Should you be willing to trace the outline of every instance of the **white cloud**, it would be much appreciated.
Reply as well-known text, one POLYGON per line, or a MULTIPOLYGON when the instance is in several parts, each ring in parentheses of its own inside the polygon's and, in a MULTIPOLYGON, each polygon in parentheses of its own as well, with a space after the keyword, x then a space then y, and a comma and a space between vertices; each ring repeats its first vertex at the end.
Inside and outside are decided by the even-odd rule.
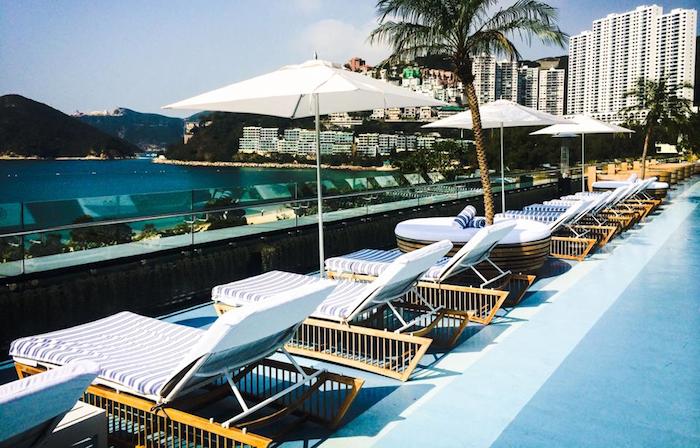
POLYGON ((324 19, 310 25, 300 36, 295 46, 297 50, 310 57, 317 51, 319 59, 328 60, 339 63, 344 63, 353 56, 361 57, 366 60, 368 64, 373 65, 380 62, 390 54, 390 48, 383 44, 370 44, 367 40, 369 34, 376 25, 376 21, 371 21, 361 26, 357 26, 335 19, 324 19))

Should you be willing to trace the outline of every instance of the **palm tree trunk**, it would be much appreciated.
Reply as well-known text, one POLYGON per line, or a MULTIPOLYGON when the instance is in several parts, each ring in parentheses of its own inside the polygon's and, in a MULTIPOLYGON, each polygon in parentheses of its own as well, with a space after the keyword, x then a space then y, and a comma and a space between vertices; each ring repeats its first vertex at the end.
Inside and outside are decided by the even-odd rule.
POLYGON ((648 152, 648 148, 650 144, 652 135, 652 127, 650 124, 647 128, 644 142, 642 158, 641 175, 642 180, 645 178, 646 160, 648 152))
POLYGON ((484 139, 479 109, 478 100, 473 82, 464 82, 464 91, 468 105, 471 111, 476 152, 482 187, 483 191, 485 214, 487 225, 492 225, 494 216, 494 206, 488 167, 485 151, 484 139))

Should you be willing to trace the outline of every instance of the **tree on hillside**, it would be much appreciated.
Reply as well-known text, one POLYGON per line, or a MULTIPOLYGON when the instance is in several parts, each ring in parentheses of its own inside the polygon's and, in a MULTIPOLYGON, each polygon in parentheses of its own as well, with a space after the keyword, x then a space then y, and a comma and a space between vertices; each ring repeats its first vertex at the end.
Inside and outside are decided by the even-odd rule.
POLYGON ((472 115, 477 158, 484 195, 484 204, 487 222, 492 224, 494 211, 484 140, 476 92, 474 86, 473 57, 483 54, 501 54, 513 59, 520 59, 520 54, 511 39, 516 36, 530 41, 534 37, 545 43, 563 46, 567 37, 556 25, 556 9, 544 3, 533 0, 519 0, 509 7, 491 11, 497 4, 497 0, 378 0, 379 25, 370 35, 370 41, 384 41, 392 45, 393 53, 386 63, 414 59, 427 56, 442 57, 463 86, 465 96, 472 115))
POLYGON ((636 111, 646 111, 646 115, 643 121, 644 137, 642 159, 641 178, 645 177, 646 161, 649 147, 653 146, 655 134, 660 128, 667 128, 679 125, 687 121, 691 111, 691 100, 678 95, 679 90, 693 87, 686 83, 679 85, 669 85, 665 79, 653 80, 639 78, 636 88, 626 93, 626 97, 632 97, 636 99, 636 105, 623 108, 622 113, 628 113, 636 111))

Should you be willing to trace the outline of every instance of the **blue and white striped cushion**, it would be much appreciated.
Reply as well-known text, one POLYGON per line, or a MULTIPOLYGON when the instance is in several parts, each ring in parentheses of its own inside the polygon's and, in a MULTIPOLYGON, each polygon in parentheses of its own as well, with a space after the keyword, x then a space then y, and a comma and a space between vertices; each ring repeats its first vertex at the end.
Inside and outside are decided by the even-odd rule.
MULTIPOLYGON (((398 249, 388 250, 368 249, 364 249, 339 257, 334 257, 327 259, 325 263, 326 267, 329 271, 362 275, 378 276, 384 272, 389 266, 394 261, 404 253, 398 249)), ((443 257, 425 272, 421 278, 423 280, 434 280, 439 278, 444 266, 451 259, 448 257, 443 257)))
POLYGON ((535 205, 530 205, 523 208, 523 210, 536 211, 555 211, 562 212, 566 211, 569 207, 565 205, 545 204, 533 204, 535 205))
POLYGON ((469 224, 476 214, 476 209, 471 205, 467 205, 454 219, 452 225, 459 228, 465 229, 469 227, 469 224))
POLYGON ((118 384, 147 396, 157 396, 160 390, 175 373, 176 369, 188 351, 198 340, 205 331, 198 329, 165 322, 128 312, 122 312, 103 319, 66 329, 40 335, 22 338, 12 342, 9 354, 14 357, 19 357, 57 365, 64 365, 74 361, 90 361, 100 366, 100 377, 118 384))
MULTIPOLYGON (((222 285, 216 286, 212 291, 212 299, 233 306, 241 306, 266 300, 277 294, 282 294, 300 286, 306 285, 321 281, 319 277, 298 274, 280 271, 271 271, 260 275, 222 285)), ((348 281, 334 281, 338 285, 329 296, 314 312, 313 316, 336 320, 348 318, 367 296, 366 290, 367 284, 348 281)))
POLYGON ((486 225, 486 219, 483 217, 475 217, 470 221, 469 226, 471 228, 484 228, 486 225))

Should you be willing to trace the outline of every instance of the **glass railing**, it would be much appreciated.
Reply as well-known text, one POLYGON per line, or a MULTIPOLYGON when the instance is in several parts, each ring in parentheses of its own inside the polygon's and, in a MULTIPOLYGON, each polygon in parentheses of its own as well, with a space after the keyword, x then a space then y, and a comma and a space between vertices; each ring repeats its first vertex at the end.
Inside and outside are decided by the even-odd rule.
MULTIPOLYGON (((0 204, 0 277, 8 277, 144 254, 314 224, 317 220, 316 183, 287 183, 160 193, 90 197, 56 201, 0 204)), ((323 180, 323 219, 330 222, 482 195, 479 177, 470 177, 448 182, 437 173, 413 174, 382 173, 372 177, 323 180)), ((556 182, 557 170, 507 174, 505 188, 509 190, 556 182)), ((500 179, 491 175, 493 191, 500 192, 500 179)))

